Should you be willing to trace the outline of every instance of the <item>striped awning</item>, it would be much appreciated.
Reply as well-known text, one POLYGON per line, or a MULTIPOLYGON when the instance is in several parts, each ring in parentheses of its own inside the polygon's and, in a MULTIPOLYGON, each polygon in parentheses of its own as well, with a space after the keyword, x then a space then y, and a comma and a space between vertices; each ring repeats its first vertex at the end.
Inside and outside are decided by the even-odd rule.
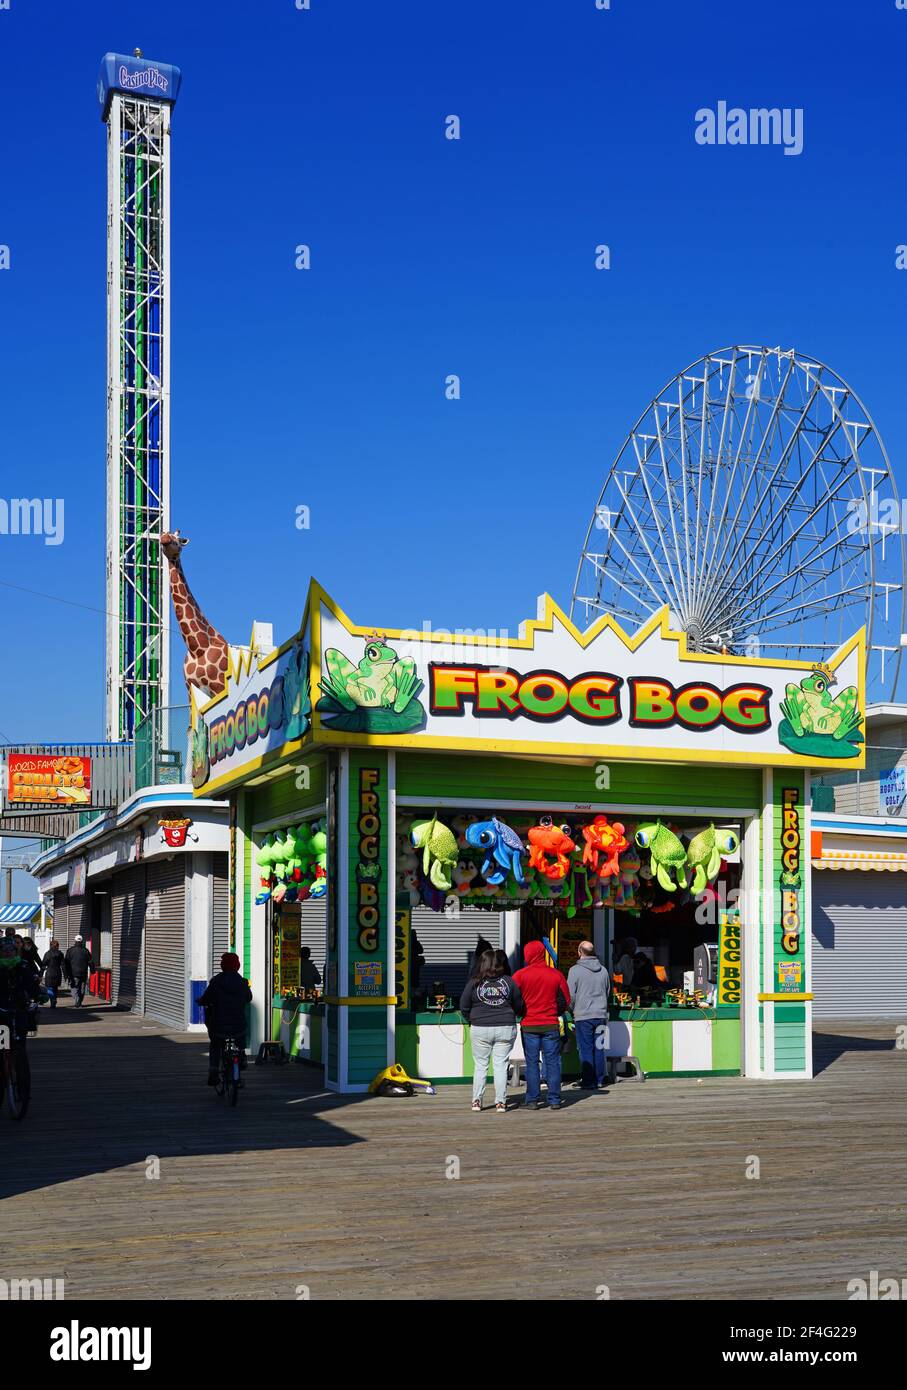
POLYGON ((33 918, 40 915, 41 904, 37 903, 15 903, 0 905, 0 926, 19 924, 29 922, 33 918))
POLYGON ((856 851, 836 850, 823 846, 823 853, 819 856, 811 859, 813 869, 828 870, 850 870, 907 871, 907 852, 856 851))

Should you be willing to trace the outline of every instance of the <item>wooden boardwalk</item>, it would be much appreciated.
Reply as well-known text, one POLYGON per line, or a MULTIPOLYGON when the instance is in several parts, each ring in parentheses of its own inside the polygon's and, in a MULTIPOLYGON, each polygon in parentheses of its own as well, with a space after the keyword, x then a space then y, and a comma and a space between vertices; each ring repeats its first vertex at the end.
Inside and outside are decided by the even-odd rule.
POLYGON ((64 1002, 54 1015, 43 1009, 41 1034, 30 1045, 34 1082, 33 1108, 21 1126, 0 1115, 1 1277, 64 1277, 67 1298, 183 1299, 293 1299, 304 1285, 313 1299, 594 1299, 603 1285, 613 1298, 843 1299, 851 1277, 907 1277, 907 1051, 896 1049, 894 1023, 824 1025, 815 1038, 819 1075, 813 1083, 757 1083, 732 1079, 623 1083, 605 1096, 566 1093, 570 1104, 558 1113, 470 1114, 467 1088, 444 1088, 436 1097, 393 1100, 331 1097, 317 1083, 318 1073, 301 1066, 250 1068, 238 1110, 230 1111, 203 1085, 205 1039, 178 1035, 123 1014, 64 1002), (760 1160, 759 1180, 745 1176, 750 1154, 760 1160))

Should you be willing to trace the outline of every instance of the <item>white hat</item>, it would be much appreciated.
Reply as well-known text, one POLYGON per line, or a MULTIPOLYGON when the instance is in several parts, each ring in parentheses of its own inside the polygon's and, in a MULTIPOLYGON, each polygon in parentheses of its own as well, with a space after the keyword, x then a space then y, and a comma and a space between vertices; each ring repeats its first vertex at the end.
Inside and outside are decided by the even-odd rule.
POLYGON ((83 942, 83 937, 80 935, 76 935, 74 939, 74 944, 83 942))

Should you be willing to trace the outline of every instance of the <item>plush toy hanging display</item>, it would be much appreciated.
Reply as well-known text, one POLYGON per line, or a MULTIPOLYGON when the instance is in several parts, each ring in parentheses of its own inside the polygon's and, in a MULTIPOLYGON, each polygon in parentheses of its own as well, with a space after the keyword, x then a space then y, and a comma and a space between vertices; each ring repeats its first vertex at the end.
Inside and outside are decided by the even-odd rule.
POLYGON ((480 870, 488 883, 496 885, 504 882, 508 874, 512 874, 520 888, 527 886, 522 866, 521 857, 526 851, 519 836, 512 828, 494 816, 490 820, 474 822, 466 828, 466 842, 482 850, 485 856, 480 870))
POLYGON ((456 839, 452 831, 439 821, 436 813, 430 820, 415 822, 411 828, 410 836, 413 847, 422 851, 422 871, 434 886, 443 891, 449 891, 452 885, 451 871, 460 858, 456 839))
POLYGON ((638 825, 634 842, 638 847, 650 851, 651 872, 665 891, 674 892, 678 887, 687 888, 686 870, 687 860, 685 847, 677 835, 659 820, 655 822, 638 825), (676 883, 671 876, 673 872, 676 876, 676 883))
POLYGON ((314 858, 314 863, 310 888, 310 897, 319 898, 327 893, 327 836, 320 821, 312 836, 312 847, 314 858))
POLYGON ((686 854, 688 864, 693 873, 693 878, 691 890, 695 895, 701 893, 709 882, 716 878, 720 870, 723 855, 736 853, 739 846, 739 838, 734 831, 726 829, 716 830, 713 823, 708 828, 702 831, 691 839, 686 854))
POLYGON ((493 815, 483 818, 460 812, 447 826, 435 815, 412 823, 409 833, 399 836, 397 850, 397 888, 415 908, 420 902, 438 912, 447 905, 449 893, 472 906, 505 909, 531 900, 573 918, 580 909, 608 907, 638 915, 643 910, 670 911, 677 899, 661 903, 660 895, 686 889, 692 876, 692 893, 699 894, 719 871, 723 856, 736 852, 740 839, 733 831, 709 826, 684 844, 680 825, 666 825, 659 819, 634 826, 601 814, 575 827, 544 814, 533 826, 517 816, 514 825, 493 815))
POLYGON ((639 898, 641 858, 635 847, 631 845, 619 858, 619 877, 614 906, 624 911, 639 912, 639 898))
POLYGON ((556 881, 565 879, 570 869, 570 857, 576 849, 571 827, 567 824, 555 826, 550 816, 541 816, 538 824, 529 829, 528 836, 530 847, 530 866, 546 878, 556 881))
POLYGON ((260 870, 260 890, 255 899, 256 905, 261 905, 270 899, 272 891, 273 853, 274 849, 274 835, 268 835, 256 854, 256 862, 260 870))
POLYGON ((291 826, 268 835, 254 857, 260 870, 260 890, 255 899, 256 904, 260 905, 272 898, 275 903, 300 901, 324 895, 327 889, 327 838, 322 821, 291 826))
POLYGON ((592 822, 582 827, 582 835, 585 842, 583 853, 583 863, 596 875, 603 879, 617 875, 619 871, 619 855, 629 847, 624 825, 619 822, 609 822, 605 815, 597 815, 592 822))

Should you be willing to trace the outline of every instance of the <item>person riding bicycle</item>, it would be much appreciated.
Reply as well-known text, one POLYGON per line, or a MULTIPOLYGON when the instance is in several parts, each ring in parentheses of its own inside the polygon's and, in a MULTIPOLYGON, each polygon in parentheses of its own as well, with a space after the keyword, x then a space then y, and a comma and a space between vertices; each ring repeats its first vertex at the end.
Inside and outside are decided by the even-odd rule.
POLYGON ((16 1015, 27 1011, 29 1004, 37 1000, 39 992, 38 984, 30 967, 21 960, 14 938, 5 937, 0 940, 0 1015, 16 1015))
POLYGON ((246 1005, 252 1001, 252 992, 247 982, 240 974, 240 962, 236 953, 228 952, 221 956, 221 971, 212 978, 198 1002, 205 1010, 205 1020, 210 1041, 207 1085, 213 1086, 217 1083, 223 1046, 226 1039, 231 1038, 240 1049, 240 1065, 245 1066, 246 1005))

